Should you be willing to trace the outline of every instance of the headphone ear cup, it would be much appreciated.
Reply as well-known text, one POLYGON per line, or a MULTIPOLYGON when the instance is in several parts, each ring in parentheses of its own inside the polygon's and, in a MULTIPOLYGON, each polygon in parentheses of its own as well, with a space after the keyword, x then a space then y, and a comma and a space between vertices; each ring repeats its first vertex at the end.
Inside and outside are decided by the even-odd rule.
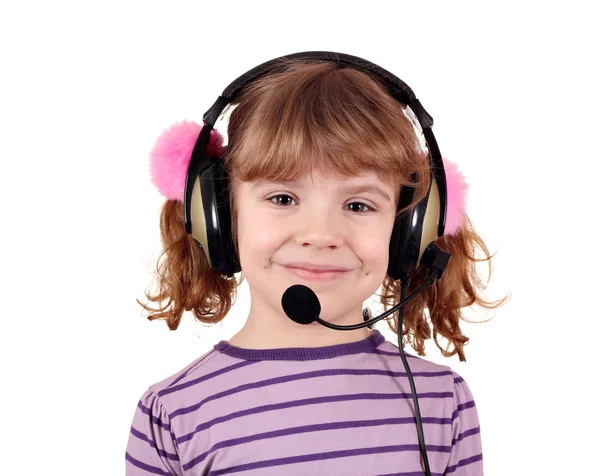
MULTIPOLYGON (((432 177, 428 194, 417 204, 396 220, 390 240, 388 269, 387 274, 395 280, 412 273, 419 266, 421 258, 427 246, 438 238, 437 234, 440 211, 440 199, 438 187, 434 177, 432 177)), ((408 187, 402 187, 399 203, 399 209, 408 206, 414 198, 415 189, 408 187)))
MULTIPOLYGON (((389 255, 389 260, 387 274, 395 280, 410 274, 416 269, 418 258, 418 249, 421 240, 420 229, 418 226, 418 219, 422 212, 423 202, 421 202, 396 219, 390 240, 389 255)), ((410 203, 414 194, 414 190, 404 187, 401 193, 399 209, 410 203)))
POLYGON ((211 161, 212 163, 197 178, 193 188, 191 203, 192 231, 193 238, 203 249, 211 267, 224 275, 230 277, 235 273, 241 271, 231 235, 231 223, 229 193, 229 180, 223 159, 219 158, 211 161))
POLYGON ((202 196, 202 192, 200 186, 200 176, 197 176, 194 182, 193 187, 190 204, 191 226, 191 234, 196 243, 200 246, 208 261, 209 266, 213 267, 209 248, 206 228, 205 209, 202 196))

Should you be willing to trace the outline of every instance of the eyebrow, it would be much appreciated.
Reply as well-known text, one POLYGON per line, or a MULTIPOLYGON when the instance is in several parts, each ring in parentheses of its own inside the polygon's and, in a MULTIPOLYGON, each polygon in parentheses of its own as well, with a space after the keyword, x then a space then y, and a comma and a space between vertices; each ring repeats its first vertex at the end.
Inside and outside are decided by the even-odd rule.
MULTIPOLYGON (((342 187, 342 191, 349 193, 372 193, 389 202, 392 201, 391 197, 385 192, 375 185, 371 184, 362 184, 356 185, 342 187)), ((299 186, 297 182, 293 181, 278 181, 260 180, 253 184, 252 183, 252 188, 257 189, 266 187, 271 185, 290 186, 299 186)))

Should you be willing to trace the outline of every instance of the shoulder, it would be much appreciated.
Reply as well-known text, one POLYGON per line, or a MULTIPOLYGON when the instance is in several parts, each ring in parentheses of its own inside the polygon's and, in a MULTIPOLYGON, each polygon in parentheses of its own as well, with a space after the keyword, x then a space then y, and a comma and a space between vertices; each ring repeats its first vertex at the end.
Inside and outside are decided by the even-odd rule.
MULTIPOLYGON (((465 379, 448 365, 439 364, 428 360, 405 351, 406 358, 414 378, 425 382, 425 388, 429 390, 434 390, 444 392, 448 397, 453 396, 455 407, 455 418, 457 411, 461 411, 475 406, 473 395, 465 379)), ((404 368, 400 358, 398 346, 394 343, 386 340, 376 349, 376 354, 378 358, 386 361, 385 365, 390 368, 404 368)))
POLYGON ((236 380, 240 378, 240 372, 245 373, 245 367, 256 362, 242 361, 218 351, 214 346, 213 348, 188 364, 184 367, 165 378, 152 384, 143 395, 148 398, 156 398, 171 418, 190 409, 215 393, 226 390, 235 384, 236 380))
MULTIPOLYGON (((414 377, 425 377, 432 378, 449 391, 453 390, 456 378, 461 378, 452 370, 451 366, 439 364, 405 351, 406 360, 414 377)), ((387 360, 403 367, 398 346, 394 343, 387 340, 378 347, 376 354, 387 360)))
POLYGON ((190 392, 189 387, 189 382, 210 372, 216 365, 220 365, 219 360, 220 353, 213 348, 180 369, 167 376, 167 377, 150 384, 142 394, 138 406, 143 412, 155 415, 158 413, 168 416, 176 409, 180 406, 178 402, 187 399, 186 394, 190 392))
POLYGON ((191 375, 195 375, 202 372, 211 363, 209 362, 219 355, 213 348, 184 366, 184 367, 176 371, 165 378, 155 382, 151 385, 148 390, 153 392, 159 396, 169 389, 190 378, 191 375))
POLYGON ((184 367, 165 378, 152 384, 143 392, 138 404, 138 410, 147 415, 156 416, 163 421, 168 420, 170 411, 168 403, 169 399, 165 397, 169 394, 171 389, 176 388, 190 378, 191 375, 196 375, 203 370, 218 353, 213 349, 195 359, 184 367))
POLYGON ((458 419, 469 421, 475 426, 479 427, 479 422, 477 414, 476 406, 474 397, 467 383, 463 377, 459 375, 456 371, 452 371, 454 400, 455 408, 452 417, 452 421, 454 422, 458 419))

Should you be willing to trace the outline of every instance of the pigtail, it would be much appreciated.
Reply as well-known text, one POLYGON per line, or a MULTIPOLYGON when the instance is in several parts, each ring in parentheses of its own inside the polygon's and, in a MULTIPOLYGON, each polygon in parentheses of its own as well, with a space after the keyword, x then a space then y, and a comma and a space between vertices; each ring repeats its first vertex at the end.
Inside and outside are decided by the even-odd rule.
POLYGON ((158 286, 158 293, 144 292, 149 301, 158 303, 158 308, 152 308, 135 299, 145 310, 152 312, 147 316, 148 320, 164 319, 171 330, 177 330, 184 311, 191 311, 200 322, 214 324, 221 321, 228 313, 237 296, 237 288, 243 278, 238 282, 235 277, 227 278, 211 268, 203 251, 185 229, 183 209, 183 203, 176 200, 166 200, 161 209, 160 216, 160 226, 163 249, 159 257, 154 277, 158 286))
MULTIPOLYGON (((464 318, 461 309, 475 304, 487 309, 494 309, 505 304, 510 297, 510 293, 498 300, 485 300, 482 293, 489 283, 493 270, 490 253, 482 238, 476 231, 468 216, 464 215, 463 224, 451 235, 445 235, 437 240, 436 244, 445 251, 451 252, 452 256, 441 278, 405 306, 403 337, 403 344, 409 344, 421 356, 425 355, 424 341, 433 337, 435 344, 446 358, 458 354, 460 361, 466 361, 464 350, 464 346, 469 340, 460 329, 460 319, 471 322, 464 318), (480 278, 477 268, 478 262, 488 262, 488 280, 485 284, 480 278), (445 338, 447 343, 443 348, 439 338, 445 338), (482 252, 484 257, 477 258, 478 249, 482 252)), ((387 276, 382 286, 383 291, 380 295, 385 311, 399 302, 401 280, 396 281, 387 276)), ((408 294, 412 293, 425 280, 428 270, 424 266, 420 266, 411 277, 408 294)), ((394 333, 398 334, 398 312, 394 312, 387 320, 389 327, 394 333)))

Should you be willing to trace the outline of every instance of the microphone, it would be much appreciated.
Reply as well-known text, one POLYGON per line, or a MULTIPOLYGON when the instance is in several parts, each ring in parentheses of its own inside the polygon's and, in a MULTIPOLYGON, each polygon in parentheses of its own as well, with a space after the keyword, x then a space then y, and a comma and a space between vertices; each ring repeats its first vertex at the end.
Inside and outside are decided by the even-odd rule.
POLYGON ((303 285, 297 284, 288 288, 284 293, 281 300, 282 306, 287 316, 294 321, 300 324, 309 324, 317 320, 321 310, 320 303, 317 296, 311 289, 303 285))

